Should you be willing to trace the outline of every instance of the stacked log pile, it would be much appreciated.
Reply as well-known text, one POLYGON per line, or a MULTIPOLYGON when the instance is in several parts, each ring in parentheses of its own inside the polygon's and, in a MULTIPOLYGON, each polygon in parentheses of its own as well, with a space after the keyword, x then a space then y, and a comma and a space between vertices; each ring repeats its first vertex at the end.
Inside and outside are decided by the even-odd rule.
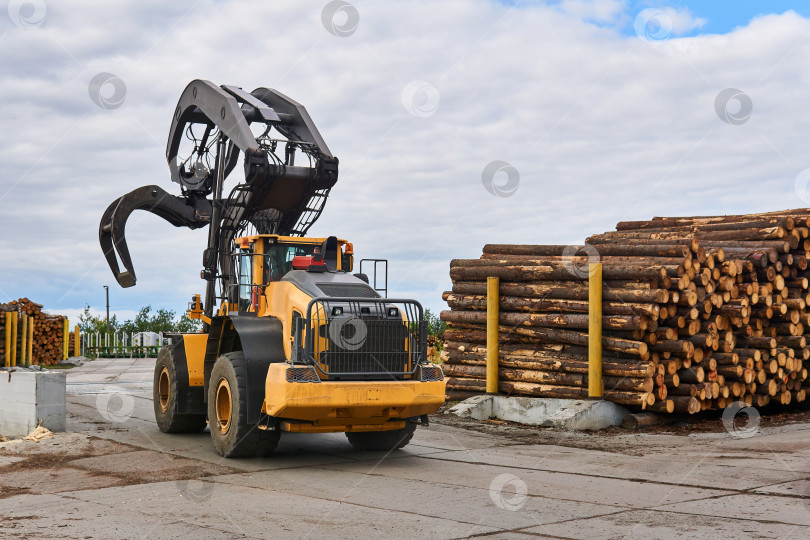
POLYGON ((807 370, 802 363, 810 358, 810 319, 807 260, 810 255, 810 209, 765 214, 709 217, 657 218, 650 221, 618 223, 617 230, 589 237, 584 246, 486 245, 480 259, 451 261, 453 288, 442 296, 451 308, 440 315, 448 324, 442 357, 451 395, 485 392, 486 324, 486 277, 500 277, 499 366, 500 391, 507 394, 552 397, 579 398, 587 396, 588 262, 603 263, 603 382, 605 399, 642 409, 692 413, 711 408, 723 408, 737 401, 760 407, 770 403, 788 404, 806 399, 807 370))
MULTIPOLYGON (((19 315, 28 314, 28 325, 33 322, 34 328, 31 364, 48 365, 58 364, 62 359, 63 349, 64 316, 59 315, 50 315, 42 311, 44 306, 31 301, 27 298, 22 298, 0 305, 0 312, 9 311, 17 311, 19 315)), ((18 360, 21 349, 23 337, 21 330, 21 320, 18 315, 18 343, 17 348, 18 360)), ((0 335, 5 336, 4 316, 2 316, 3 326, 0 330, 0 335)), ((0 364, 4 363, 6 351, 4 349, 0 358, 0 364)), ((2 343, 4 348, 4 339, 0 339, 2 343)))

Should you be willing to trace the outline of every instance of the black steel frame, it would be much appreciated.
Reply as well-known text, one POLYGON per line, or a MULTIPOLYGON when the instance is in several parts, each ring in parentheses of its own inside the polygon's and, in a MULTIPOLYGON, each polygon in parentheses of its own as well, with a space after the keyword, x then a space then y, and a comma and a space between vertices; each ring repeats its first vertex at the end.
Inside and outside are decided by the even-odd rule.
POLYGON ((422 305, 413 300, 380 298, 376 299, 359 299, 355 297, 315 297, 308 303, 305 316, 295 321, 292 350, 290 361, 293 365, 312 365, 323 380, 344 379, 348 380, 363 379, 397 380, 414 378, 420 366, 427 364, 427 326, 422 305), (368 329, 363 341, 341 349, 335 341, 331 324, 336 323, 343 325, 348 321, 358 321, 368 329), (332 362, 340 366, 351 366, 364 369, 324 369, 326 355, 332 355, 332 362), (388 311, 391 307, 398 310, 397 316, 389 316, 388 311), (333 308, 342 308, 342 314, 338 316, 333 315, 333 308), (322 341, 328 345, 324 350, 320 346, 322 341), (392 369, 399 364, 403 369, 392 369), (323 315, 318 317, 319 308, 323 315))
POLYGON ((359 271, 362 275, 363 271, 363 262, 369 262, 373 263, 373 277, 371 286, 375 291, 383 293, 383 296, 387 298, 388 294, 388 259, 380 259, 366 258, 360 260, 359 271), (379 263, 383 263, 385 280, 385 287, 377 288, 377 266, 379 263))

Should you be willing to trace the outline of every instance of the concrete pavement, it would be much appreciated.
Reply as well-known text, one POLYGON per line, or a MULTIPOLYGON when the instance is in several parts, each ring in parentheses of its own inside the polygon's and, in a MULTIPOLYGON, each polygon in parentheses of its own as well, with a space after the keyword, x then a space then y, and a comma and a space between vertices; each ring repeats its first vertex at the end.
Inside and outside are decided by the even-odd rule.
POLYGON ((355 452, 342 434, 312 435, 283 434, 278 452, 266 459, 224 460, 214 452, 207 432, 195 435, 164 435, 155 426, 151 400, 152 360, 97 360, 68 372, 68 432, 38 443, 22 443, 0 448, 0 538, 459 538, 477 536, 504 538, 556 537, 567 538, 684 538, 712 534, 742 538, 810 538, 810 430, 803 423, 760 429, 752 438, 723 432, 689 435, 621 433, 609 435, 493 427, 482 433, 438 415, 429 429, 420 428, 409 447, 389 454, 355 452))

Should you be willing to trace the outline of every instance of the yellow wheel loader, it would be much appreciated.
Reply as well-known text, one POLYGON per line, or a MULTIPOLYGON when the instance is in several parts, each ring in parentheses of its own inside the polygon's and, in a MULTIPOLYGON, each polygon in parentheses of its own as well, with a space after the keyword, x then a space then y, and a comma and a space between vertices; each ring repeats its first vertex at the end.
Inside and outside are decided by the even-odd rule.
POLYGON ((267 455, 276 448, 281 431, 308 433, 345 432, 350 443, 358 449, 388 451, 406 446, 417 427, 444 403, 445 383, 441 369, 427 361, 427 329, 421 304, 413 300, 387 298, 361 273, 355 273, 353 244, 333 236, 315 238, 304 236, 323 211, 325 202, 338 177, 338 159, 332 155, 303 106, 273 89, 259 88, 250 93, 240 88, 196 79, 186 87, 173 114, 166 154, 172 180, 180 186, 181 195, 172 195, 155 185, 141 187, 113 202, 102 216, 99 233, 102 250, 120 286, 131 287, 137 282, 124 235, 126 220, 134 210, 148 210, 179 227, 208 228, 208 243, 203 255, 201 278, 207 282, 204 300, 196 294, 189 305, 189 317, 203 322, 203 333, 174 335, 172 344, 159 352, 154 375, 154 410, 159 430, 168 433, 200 432, 208 425, 216 452, 228 458, 267 455), (234 175, 228 196, 223 196, 226 182, 242 158, 244 176, 234 175))

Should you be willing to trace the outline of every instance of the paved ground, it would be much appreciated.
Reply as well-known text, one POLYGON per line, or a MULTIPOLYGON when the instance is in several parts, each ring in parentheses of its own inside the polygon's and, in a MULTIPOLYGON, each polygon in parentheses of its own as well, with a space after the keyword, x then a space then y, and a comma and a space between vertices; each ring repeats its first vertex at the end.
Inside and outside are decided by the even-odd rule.
POLYGON ((604 435, 514 429, 506 426, 461 425, 440 417, 427 429, 419 428, 411 446, 390 454, 353 452, 343 435, 283 435, 277 455, 267 459, 223 460, 211 449, 208 433, 190 436, 167 436, 158 431, 153 419, 151 396, 152 360, 95 361, 68 372, 69 432, 38 443, 21 443, 0 448, 0 538, 396 538, 528 537, 599 538, 687 538, 715 535, 731 538, 810 538, 810 431, 805 423, 761 428, 752 438, 745 431, 676 435, 664 433, 615 433, 604 435))

